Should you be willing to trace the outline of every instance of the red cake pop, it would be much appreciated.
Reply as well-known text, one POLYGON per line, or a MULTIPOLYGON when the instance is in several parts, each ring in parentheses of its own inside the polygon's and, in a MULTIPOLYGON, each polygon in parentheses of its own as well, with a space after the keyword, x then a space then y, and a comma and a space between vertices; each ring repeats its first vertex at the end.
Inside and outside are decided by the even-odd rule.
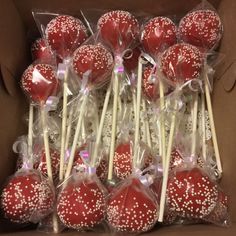
POLYGON ((130 13, 126 11, 117 10, 115 11, 111 11, 102 15, 98 21, 97 26, 97 27, 101 34, 101 36, 105 43, 111 47, 117 55, 117 53, 121 53, 126 49, 127 49, 132 42, 138 38, 139 30, 139 24, 136 18, 130 13))
POLYGON ((54 58, 54 54, 52 50, 47 41, 48 40, 42 39, 44 38, 39 38, 32 44, 31 49, 32 59, 35 60, 41 60, 45 62, 45 61, 50 62, 54 58))
MULTIPOLYGON (((58 176, 60 164, 60 154, 55 150, 54 149, 50 149, 50 154, 52 169, 52 174, 54 178, 58 176)), ((45 150, 43 149, 40 154, 39 161, 35 166, 34 164, 34 168, 38 169, 40 172, 46 176, 47 174, 47 168, 46 159, 45 150)))
POLYGON ((113 67, 113 58, 111 53, 104 47, 100 44, 95 44, 97 45, 85 45, 80 47, 74 52, 73 59, 73 65, 74 71, 81 77, 79 78, 83 78, 83 74, 88 71, 91 71, 89 75, 89 83, 98 84, 104 82, 104 81, 107 77, 111 71, 113 67))
POLYGON ((151 100, 155 100, 159 97, 159 93, 157 81, 152 81, 151 77, 153 72, 154 73, 156 72, 154 71, 152 66, 147 66, 143 71, 143 79, 142 84, 143 88, 143 92, 148 99, 151 100))
POLYGON ((170 82, 175 85, 177 84, 181 84, 190 80, 197 79, 198 79, 201 74, 202 70, 203 60, 202 55, 199 49, 196 47, 189 44, 182 43, 180 44, 176 44, 167 49, 163 54, 161 58, 161 69, 163 73, 170 82))
POLYGON ((77 180, 75 179, 69 180, 68 184, 62 190, 59 195, 57 208, 58 216, 65 226, 78 230, 91 228, 97 225, 103 221, 105 217, 105 209, 106 203, 105 198, 105 194, 99 183, 93 178, 87 177, 83 178, 83 177, 77 180))
POLYGON ((165 17, 156 17, 152 19, 144 26, 144 29, 141 38, 141 42, 145 51, 153 56, 157 56, 156 55, 177 42, 177 28, 175 24, 169 18, 165 17))
POLYGON ((183 157, 181 153, 178 149, 176 149, 176 148, 172 150, 170 164, 170 169, 173 170, 173 169, 182 165, 184 160, 183 161, 183 157))
POLYGON ((182 40, 195 46, 204 48, 208 50, 213 48, 217 45, 220 40, 222 36, 222 28, 223 30, 222 24, 220 18, 216 12, 211 10, 198 10, 189 13, 184 17, 181 20, 179 26, 179 33, 182 40))
POLYGON ((198 168, 194 168, 191 170, 187 170, 176 172, 175 177, 169 178, 168 187, 167 194, 168 192, 167 199, 167 203, 172 211, 176 212, 180 216, 189 218, 202 219, 211 213, 217 203, 218 197, 219 192, 216 184, 211 181, 209 177, 198 168))
POLYGON ((45 64, 37 64, 35 65, 30 65, 25 71, 22 76, 21 81, 22 88, 23 90, 34 102, 39 103, 45 103, 49 96, 51 96, 55 95, 58 91, 59 87, 59 83, 56 77, 56 75, 53 67, 49 65, 45 64))
POLYGON ((61 58, 65 58, 72 54, 74 50, 78 47, 86 40, 88 36, 87 35, 86 29, 82 22, 78 19, 71 16, 65 15, 60 15, 48 22, 46 29, 46 37, 51 48, 56 51, 57 55, 61 57, 61 58))
POLYGON ((120 232, 139 233, 147 231, 151 229, 154 225, 157 219, 158 215, 158 206, 150 190, 146 187, 136 178, 132 178, 119 187, 114 189, 111 193, 111 197, 108 201, 107 212, 107 219, 109 223, 116 231, 120 232))
POLYGON ((43 180, 41 175, 35 171, 25 172, 21 171, 11 178, 3 190, 2 194, 1 203, 2 207, 5 217, 13 222, 20 223, 32 222, 36 223, 47 215, 51 212, 53 208, 54 198, 54 194, 51 187, 47 181, 44 178, 43 180))
POLYGON ((140 54, 141 56, 141 51, 139 47, 137 47, 132 50, 133 51, 127 52, 124 56, 124 66, 127 72, 130 73, 135 72, 135 71, 138 66, 138 61, 140 54))

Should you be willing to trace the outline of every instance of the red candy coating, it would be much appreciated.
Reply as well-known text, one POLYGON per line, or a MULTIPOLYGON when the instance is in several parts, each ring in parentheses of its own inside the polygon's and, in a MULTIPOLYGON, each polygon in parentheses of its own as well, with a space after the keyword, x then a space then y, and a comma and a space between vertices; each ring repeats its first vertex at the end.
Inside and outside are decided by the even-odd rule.
POLYGON ((18 175, 13 176, 9 181, 3 190, 1 198, 1 204, 5 217, 13 222, 20 223, 25 223, 30 221, 35 223, 43 218, 52 211, 53 207, 54 199, 54 194, 48 182, 41 177, 37 172, 33 172, 19 173, 18 171, 18 175))
MULTIPOLYGON (((57 177, 59 173, 60 163, 60 155, 58 151, 51 149, 50 150, 50 156, 51 160, 52 172, 53 178, 57 177)), ((43 149, 40 154, 39 160, 40 161, 35 164, 37 165, 34 165, 34 168, 38 169, 43 175, 47 176, 47 170, 46 157, 45 150, 43 149)))
POLYGON ((40 60, 44 61, 49 62, 53 60, 54 56, 53 52, 47 41, 48 40, 42 39, 44 38, 39 38, 32 44, 31 49, 32 59, 35 60, 40 60))
POLYGON ((124 58, 124 66, 128 73, 136 72, 135 71, 138 66, 138 62, 140 54, 141 56, 141 51, 139 47, 137 47, 135 48, 131 51, 129 53, 129 51, 125 54, 123 58, 124 58))
POLYGON ((161 69, 163 73, 170 82, 175 85, 177 84, 181 84, 190 80, 197 79, 198 79, 201 74, 203 62, 202 54, 198 48, 189 44, 182 43, 180 44, 176 44, 167 49, 163 54, 161 58, 161 69))
POLYGON ((189 13, 184 17, 181 20, 179 26, 179 33, 182 40, 195 46, 204 48, 209 50, 213 48, 217 45, 220 40, 222 36, 222 24, 220 18, 216 12, 211 10, 198 10, 189 13))
POLYGON ((79 230, 82 229, 91 228, 98 224, 102 222, 105 216, 105 208, 106 204, 105 199, 105 195, 103 191, 97 182, 92 178, 86 178, 82 179, 74 180, 68 182, 68 183, 59 195, 58 203, 57 208, 58 215, 60 219, 63 223, 67 227, 79 230))
POLYGON ((34 65, 30 65, 25 71, 22 76, 21 81, 21 85, 23 90, 34 102, 39 103, 45 103, 49 96, 54 96, 57 94, 59 87, 59 83, 56 77, 56 75, 53 67, 49 65, 45 64, 38 64, 34 65))
POLYGON ((151 75, 152 76, 154 76, 155 71, 153 71, 153 67, 149 66, 147 66, 143 71, 143 82, 142 80, 143 91, 144 95, 150 100, 156 100, 159 96, 158 82, 156 81, 152 81, 151 75), (153 75, 150 74, 152 73, 153 75))
POLYGON ((169 18, 165 17, 156 17, 152 19, 144 26, 144 29, 142 33, 141 42, 145 51, 153 56, 157 56, 156 55, 177 42, 177 28, 175 24, 169 18))
POLYGON ((115 11, 111 11, 102 15, 98 21, 97 27, 99 31, 100 29, 101 36, 105 43, 113 49, 115 53, 121 53, 130 46, 133 42, 135 40, 138 38, 139 30, 139 25, 137 19, 130 13, 126 11, 117 10, 115 11))
POLYGON ((199 169, 195 168, 191 170, 187 170, 176 172, 175 176, 169 178, 168 185, 167 203, 170 209, 175 212, 180 216, 189 218, 202 219, 210 214, 216 205, 217 204, 218 196, 219 192, 216 184, 211 181, 210 178, 199 169))
POLYGON ((138 179, 134 178, 127 181, 130 181, 126 183, 126 182, 117 189, 115 189, 111 192, 111 196, 108 202, 107 213, 107 219, 109 223, 116 231, 120 232, 139 233, 147 231, 151 229, 154 225, 157 219, 158 215, 158 208, 157 204, 152 195, 151 191, 146 187, 138 180, 138 179))
POLYGON ((74 52, 73 57, 73 67, 75 72, 79 75, 81 79, 83 78, 83 74, 88 71, 91 71, 89 75, 89 83, 96 84, 103 83, 111 71, 113 67, 113 58, 111 53, 104 47, 100 44, 96 44, 98 45, 85 45, 80 47, 74 52))
POLYGON ((65 58, 71 55, 75 49, 81 45, 87 38, 87 34, 86 29, 82 22, 78 19, 71 16, 65 15, 60 15, 48 22, 46 29, 46 37, 51 48, 56 51, 57 55, 61 57, 61 58, 65 58))

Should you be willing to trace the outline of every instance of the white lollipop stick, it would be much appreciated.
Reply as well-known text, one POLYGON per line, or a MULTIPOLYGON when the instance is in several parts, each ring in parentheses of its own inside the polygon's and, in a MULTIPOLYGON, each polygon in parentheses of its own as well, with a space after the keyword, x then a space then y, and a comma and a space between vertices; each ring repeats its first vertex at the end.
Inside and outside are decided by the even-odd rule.
POLYGON ((111 83, 110 83, 107 89, 107 90, 103 106, 103 108, 101 116, 99 125, 98 130, 96 137, 96 140, 94 150, 94 154, 92 160, 92 166, 96 165, 95 164, 95 161, 98 154, 98 149, 101 141, 103 128, 106 114, 108 105, 109 103, 111 91, 111 83))
POLYGON ((134 120, 136 120, 136 111, 137 105, 135 93, 133 91, 132 96, 133 107, 134 115, 134 120))
POLYGON ((28 129, 28 154, 30 159, 32 159, 32 155, 33 139, 33 119, 34 108, 32 104, 30 104, 29 109, 29 114, 28 129))
POLYGON ((163 168, 165 168, 166 156, 166 143, 165 126, 165 121, 163 116, 163 112, 165 107, 164 94, 164 87, 162 79, 160 75, 159 76, 159 86, 160 104, 160 108, 161 112, 160 123, 159 122, 161 135, 160 142, 161 148, 160 153, 162 157, 163 168))
POLYGON ((113 174, 113 161, 115 150, 115 145, 117 126, 117 112, 118 104, 119 86, 119 78, 118 74, 113 72, 114 82, 114 94, 113 103, 112 120, 112 125, 111 140, 109 156, 109 160, 108 175, 108 180, 112 180, 113 174))
POLYGON ((140 116, 141 100, 142 82, 142 59, 143 58, 139 57, 138 66, 138 70, 137 87, 137 103, 136 112, 135 129, 134 146, 134 153, 133 162, 136 163, 137 159, 139 139, 140 120, 140 116))
POLYGON ((85 108, 87 103, 88 97, 88 95, 84 95, 82 99, 82 103, 80 107, 80 111, 79 116, 76 127, 76 129, 75 133, 71 150, 67 167, 65 175, 65 179, 67 179, 70 175, 73 165, 74 160, 74 156, 76 151, 78 141, 82 126, 83 118, 84 118, 84 114, 86 109, 85 108))
POLYGON ((67 94, 68 86, 68 70, 67 68, 64 75, 63 88, 63 102, 62 119, 61 136, 61 140, 60 157, 60 165, 59 176, 59 180, 61 181, 63 180, 64 172, 65 151, 66 130, 67 120, 67 106, 68 98, 67 94))
POLYGON ((143 111, 145 114, 145 120, 144 118, 143 122, 145 126, 145 141, 147 144, 150 149, 152 145, 151 140, 150 128, 147 113, 146 115, 147 111, 146 102, 144 99, 142 99, 143 111))
POLYGON ((210 126, 212 134, 212 138, 213 144, 216 160, 217 167, 220 173, 222 173, 222 167, 219 150, 217 139, 215 126, 212 107, 211 101, 210 92, 208 81, 208 76, 206 70, 204 73, 204 85, 205 91, 206 101, 209 117, 210 126))
POLYGON ((41 111, 40 109, 42 123, 43 133, 44 147, 45 151, 46 161, 47 173, 49 181, 53 184, 53 179, 52 170, 51 161, 50 152, 49 143, 48 132, 46 120, 46 113, 44 105, 41 105, 41 111))
POLYGON ((74 108, 72 105, 69 113, 69 115, 67 125, 66 135, 65 146, 65 151, 68 149, 70 140, 71 133, 72 127, 72 122, 74 110, 74 108))
POLYGON ((175 101, 174 111, 172 115, 171 121, 171 125, 170 130, 168 143, 166 157, 165 166, 163 174, 163 179, 161 192, 160 205, 159 216, 158 220, 159 222, 163 222, 164 213, 166 197, 167 183, 168 183, 169 169, 170 162, 172 149, 173 145, 174 136, 176 124, 176 116, 177 112, 176 111, 177 105, 175 101))
POLYGON ((197 138, 196 140, 197 136, 197 129, 198 113, 198 94, 196 91, 195 94, 193 96, 193 114, 192 131, 192 142, 191 151, 191 155, 196 155, 196 144, 197 138))
POLYGON ((202 113, 201 119, 202 135, 202 154, 205 161, 206 161, 206 134, 205 119, 205 98, 204 93, 201 93, 201 115, 202 113))

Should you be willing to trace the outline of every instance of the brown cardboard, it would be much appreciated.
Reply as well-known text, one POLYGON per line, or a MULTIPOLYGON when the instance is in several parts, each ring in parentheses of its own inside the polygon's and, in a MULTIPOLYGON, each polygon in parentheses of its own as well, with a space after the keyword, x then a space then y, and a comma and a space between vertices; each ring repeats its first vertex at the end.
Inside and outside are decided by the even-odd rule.
MULTIPOLYGON (((71 0, 2 0, 0 7, 0 67, 1 71, 0 82, 0 107, 1 111, 0 126, 0 148, 1 152, 0 161, 0 187, 7 176, 13 173, 15 162, 14 156, 11 150, 12 144, 17 136, 21 135, 25 127, 23 121, 23 115, 26 111, 27 105, 18 85, 18 81, 22 72, 29 60, 29 46, 26 42, 30 39, 29 33, 33 32, 35 27, 31 13, 32 8, 65 12, 72 14, 77 14, 79 9, 88 8, 121 9, 144 11, 152 13, 156 15, 161 14, 170 14, 178 13, 183 14, 194 7, 201 0, 132 0, 128 1, 124 0, 115 1, 109 0, 86 0, 88 1, 71 0)), ((223 165, 224 175, 223 174, 222 186, 231 198, 231 210, 232 226, 228 229, 221 228, 209 225, 197 225, 181 227, 177 226, 161 228, 157 227, 146 235, 166 235, 170 236, 187 235, 224 235, 230 236, 236 235, 236 190, 235 186, 236 178, 236 173, 234 165, 234 159, 236 155, 235 141, 236 139, 236 124, 235 120, 236 114, 236 90, 235 86, 236 82, 236 29, 235 25, 236 15, 236 0, 213 0, 211 1, 218 10, 224 25, 224 35, 219 51, 225 55, 225 60, 218 67, 214 87, 213 102, 217 133, 223 165)), ((33 231, 20 230, 8 223, 0 217, 0 234, 5 235, 42 235, 40 233, 33 231)), ((78 235, 78 232, 68 232, 64 235, 78 235)), ((86 235, 95 235, 93 232, 86 235)), ((80 233, 81 236, 86 234, 80 233)))

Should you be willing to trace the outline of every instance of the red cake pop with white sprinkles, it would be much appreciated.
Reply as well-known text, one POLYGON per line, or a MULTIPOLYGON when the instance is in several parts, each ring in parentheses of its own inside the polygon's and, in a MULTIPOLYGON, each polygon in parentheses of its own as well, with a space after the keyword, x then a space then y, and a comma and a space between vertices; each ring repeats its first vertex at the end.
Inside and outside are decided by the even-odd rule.
POLYGON ((213 48, 216 47, 222 36, 223 27, 220 18, 216 12, 211 10, 199 10, 188 13, 185 17, 184 16, 181 20, 179 26, 179 32, 181 39, 185 42, 189 43, 198 47, 204 48, 208 50, 213 48))
POLYGON ((4 216, 13 222, 20 223, 32 222, 36 223, 49 214, 53 210, 54 198, 54 194, 52 189, 48 182, 44 179, 42 177, 38 172, 34 171, 23 172, 21 169, 16 175, 12 177, 4 188, 2 193, 1 200, 1 204, 4 214, 4 216))
POLYGON ((22 76, 21 81, 21 85, 23 90, 33 101, 34 102, 41 104, 41 103, 45 103, 49 96, 54 96, 57 94, 59 87, 59 83, 54 69, 52 66, 45 64, 38 64, 34 65, 30 65, 25 71, 22 76))
POLYGON ((126 11, 117 10, 108 12, 101 16, 99 20, 98 19, 97 27, 101 34, 101 36, 105 43, 114 50, 115 54, 119 54, 123 52, 125 50, 138 38, 139 30, 139 24, 136 18, 130 13, 126 11))
POLYGON ((105 217, 105 208, 106 206, 105 193, 98 179, 94 176, 80 177, 75 176, 75 177, 71 179, 63 189, 59 195, 57 209, 58 216, 65 226, 78 230, 88 229, 93 227, 97 225, 103 221, 105 217))
POLYGON ((165 17, 156 17, 152 19, 144 26, 144 27, 141 38, 141 42, 145 51, 153 56, 157 56, 157 54, 161 52, 167 48, 171 46, 177 42, 177 28, 175 24, 169 18, 165 17))
POLYGON ((155 71, 154 71, 152 66, 147 66, 143 71, 143 78, 142 82, 143 90, 144 95, 150 100, 155 100, 159 97, 158 82, 152 80, 152 76, 154 76, 155 71))
POLYGON ((171 210, 175 212, 180 216, 189 218, 202 219, 210 214, 216 205, 217 204, 218 196, 219 192, 217 186, 207 175, 197 168, 194 168, 190 170, 177 171, 174 177, 170 177, 168 182, 167 199, 167 203, 171 210))
MULTIPOLYGON (((54 178, 58 176, 59 172, 60 162, 60 155, 58 151, 53 149, 50 149, 50 154, 52 169, 52 174, 54 178)), ((40 154, 39 161, 35 166, 34 164, 34 168, 38 169, 40 172, 46 176, 47 174, 47 168, 46 159, 45 150, 43 149, 40 154)))
POLYGON ((164 52, 161 58, 161 70, 162 72, 166 77, 169 82, 175 86, 179 84, 180 85, 186 82, 194 79, 198 79, 202 72, 203 60, 202 54, 198 48, 189 44, 183 43, 179 44, 176 44, 172 46, 165 51, 164 52))
POLYGON ((125 182, 117 188, 116 188, 111 192, 111 196, 108 201, 107 212, 107 219, 109 224, 118 232, 139 233, 147 231, 151 229, 155 225, 158 215, 158 206, 153 196, 151 191, 145 186, 136 178, 130 178, 125 182))
POLYGON ((86 29, 82 22, 78 19, 71 16, 65 15, 60 15, 50 21, 47 25, 45 33, 49 44, 54 51, 56 51, 57 55, 63 59, 71 55, 75 49, 81 45, 87 38, 87 34, 86 29))
POLYGON ((73 65, 74 71, 78 74, 80 78, 83 78, 83 74, 87 72, 88 71, 90 71, 89 78, 88 76, 89 84, 94 84, 98 85, 102 83, 104 83, 107 78, 113 67, 113 58, 111 53, 104 47, 100 44, 93 45, 91 44, 89 45, 84 45, 80 47, 74 52, 73 57, 73 65))
POLYGON ((40 38, 39 38, 32 44, 31 49, 32 59, 35 60, 41 60, 45 62, 45 61, 49 62, 52 61, 55 56, 53 52, 46 39, 40 38))

